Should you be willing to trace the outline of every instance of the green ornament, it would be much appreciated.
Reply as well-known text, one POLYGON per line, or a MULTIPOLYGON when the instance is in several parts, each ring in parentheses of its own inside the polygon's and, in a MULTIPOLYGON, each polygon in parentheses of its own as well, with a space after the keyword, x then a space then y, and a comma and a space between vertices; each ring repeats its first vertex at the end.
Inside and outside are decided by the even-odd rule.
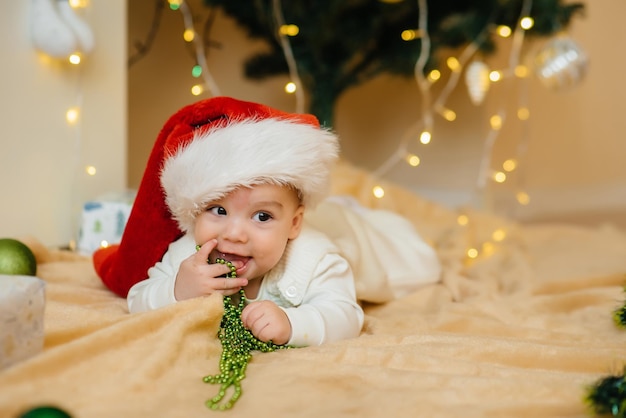
MULTIPOLYGON (((207 407, 213 410, 227 410, 233 407, 242 394, 241 382, 245 377, 246 368, 252 357, 251 351, 270 352, 280 349, 293 348, 287 345, 278 345, 271 342, 264 342, 259 340, 247 329, 243 325, 241 316, 245 303, 245 293, 242 288, 239 292, 239 302, 233 305, 231 296, 224 296, 224 312, 218 333, 218 337, 222 345, 222 354, 221 354, 218 374, 206 376, 202 379, 206 383, 219 384, 220 388, 217 395, 206 401, 207 407), (232 396, 225 401, 227 391, 232 387, 232 396)), ((217 263, 229 265, 231 271, 225 277, 236 277, 236 269, 231 262, 216 258, 217 263)))
POLYGON ((9 238, 0 239, 0 274, 11 275, 23 275, 34 276, 36 275, 37 265, 35 257, 30 248, 20 241, 9 238))
POLYGON ((587 394, 585 398, 593 413, 602 416, 611 416, 621 418, 626 418, 626 381, 623 373, 620 375, 608 376, 600 379, 594 384, 588 388, 587 394))
POLYGON ((19 416, 18 418, 72 418, 69 414, 63 410, 53 406, 41 406, 29 410, 19 416))

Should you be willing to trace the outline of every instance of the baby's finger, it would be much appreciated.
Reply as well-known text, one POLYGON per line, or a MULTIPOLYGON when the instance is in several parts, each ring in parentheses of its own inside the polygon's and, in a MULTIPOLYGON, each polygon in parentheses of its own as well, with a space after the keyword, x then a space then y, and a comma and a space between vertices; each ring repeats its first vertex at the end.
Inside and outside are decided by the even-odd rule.
POLYGON ((208 262, 209 256, 209 255, 214 248, 215 248, 217 244, 217 240, 213 239, 206 242, 202 245, 200 246, 196 246, 197 250, 198 250, 195 255, 198 258, 205 262, 208 262))
POLYGON ((222 294, 226 295, 230 295, 234 294, 240 290, 243 286, 247 285, 247 279, 229 278, 221 278, 221 284, 217 286, 217 290, 219 290, 222 294))

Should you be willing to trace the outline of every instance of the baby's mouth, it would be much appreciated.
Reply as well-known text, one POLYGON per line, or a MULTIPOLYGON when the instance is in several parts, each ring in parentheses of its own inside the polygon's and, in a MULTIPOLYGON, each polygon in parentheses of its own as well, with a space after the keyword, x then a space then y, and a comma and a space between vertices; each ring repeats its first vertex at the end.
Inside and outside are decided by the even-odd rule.
POLYGON ((231 263, 236 268, 237 272, 244 267, 249 259, 249 257, 240 256, 235 254, 231 254, 218 252, 216 252, 210 256, 214 263, 217 258, 222 259, 231 263))

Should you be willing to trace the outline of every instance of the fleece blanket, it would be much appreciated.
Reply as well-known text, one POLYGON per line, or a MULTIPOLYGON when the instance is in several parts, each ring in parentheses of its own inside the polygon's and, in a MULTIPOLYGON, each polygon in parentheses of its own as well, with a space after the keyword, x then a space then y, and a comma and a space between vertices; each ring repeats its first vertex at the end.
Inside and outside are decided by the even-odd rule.
POLYGON ((442 281, 390 302, 365 306, 366 322, 360 337, 327 345, 254 354, 242 383, 243 395, 230 411, 211 411, 204 402, 215 395, 219 387, 201 381, 204 375, 217 373, 221 346, 216 336, 222 312, 222 301, 219 295, 187 301, 157 311, 130 315, 124 301, 105 289, 93 271, 90 259, 72 253, 44 248, 34 239, 29 242, 38 259, 38 275, 46 281, 45 344, 42 352, 0 372, 0 417, 15 417, 26 410, 43 405, 55 405, 76 418, 249 416, 272 417, 588 417, 591 413, 584 401, 587 388, 605 375, 621 372, 626 361, 626 332, 613 325, 612 312, 623 304, 626 267, 626 234, 609 225, 593 229, 559 224, 524 226, 480 211, 451 211, 388 183, 384 199, 375 199, 370 192, 376 180, 366 172, 341 163, 334 174, 334 193, 351 195, 367 206, 394 210, 410 219, 436 249, 444 267, 442 281), (479 256, 468 259, 467 248, 476 248, 479 256), (468 222, 457 222, 461 214, 468 222))

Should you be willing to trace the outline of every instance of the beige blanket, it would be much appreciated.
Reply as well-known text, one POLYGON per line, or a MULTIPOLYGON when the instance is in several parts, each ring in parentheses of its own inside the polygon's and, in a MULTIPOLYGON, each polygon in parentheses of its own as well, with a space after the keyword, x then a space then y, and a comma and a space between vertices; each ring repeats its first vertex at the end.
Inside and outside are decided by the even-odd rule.
POLYGON ((523 227, 485 213, 469 213, 469 225, 457 223, 457 214, 388 184, 382 201, 371 197, 372 180, 367 173, 342 164, 335 174, 335 193, 354 195, 363 205, 392 209, 408 217, 437 250, 445 267, 443 281, 387 304, 366 306, 366 324, 360 337, 334 344, 254 355, 243 381, 243 396, 230 412, 210 412, 203 403, 217 393, 217 386, 203 383, 202 376, 216 373, 221 347, 215 336, 223 308, 220 296, 182 302, 159 311, 129 315, 124 301, 106 290, 94 273, 90 260, 70 253, 49 250, 31 241, 39 262, 39 276, 46 281, 45 344, 43 353, 0 372, 0 417, 16 417, 20 412, 41 405, 57 405, 76 418, 246 416, 269 417, 567 417, 590 416, 583 399, 587 386, 609 373, 620 373, 626 360, 626 332, 613 326, 612 311, 623 304, 626 267, 626 235, 611 226, 590 229, 553 225, 523 227), (476 260, 466 258, 466 250, 474 246, 482 251, 476 260))

